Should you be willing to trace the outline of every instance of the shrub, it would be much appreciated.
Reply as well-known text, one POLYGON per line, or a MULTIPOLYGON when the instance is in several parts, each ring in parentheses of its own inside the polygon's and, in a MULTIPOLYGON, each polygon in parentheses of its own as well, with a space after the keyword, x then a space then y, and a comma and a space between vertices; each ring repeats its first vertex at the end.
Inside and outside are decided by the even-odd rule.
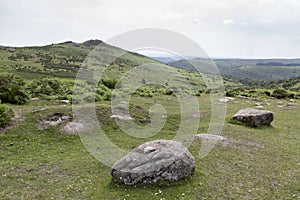
POLYGON ((235 95, 234 91, 227 91, 225 95, 228 97, 234 97, 235 95))
POLYGON ((171 89, 167 89, 165 93, 167 95, 172 95, 173 94, 173 90, 171 89))
POLYGON ((38 79, 33 81, 29 84, 28 85, 28 90, 30 93, 32 97, 39 97, 47 99, 69 99, 70 101, 70 95, 72 94, 73 82, 71 81, 63 81, 55 79, 48 78, 44 78, 42 79, 38 79))
POLYGON ((25 85, 24 81, 18 78, 16 78, 12 75, 13 76, 10 75, 6 76, 0 76, 0 99, 5 103, 20 104, 24 104, 28 100, 28 96, 26 92, 24 90, 24 85, 25 85))
POLYGON ((273 97, 280 99, 287 98, 289 96, 288 92, 282 89, 277 89, 273 91, 272 96, 273 97))
POLYGON ((1 101, 0 103, 0 127, 4 127, 5 126, 11 122, 11 119, 13 115, 12 109, 11 109, 5 105, 1 104, 1 101))
POLYGON ((114 89, 116 84, 117 84, 118 81, 114 79, 101 79, 101 81, 103 84, 104 85, 108 88, 110 89, 114 89))
POLYGON ((37 97, 48 96, 56 94, 58 94, 61 87, 60 83, 56 80, 52 79, 44 78, 42 79, 34 80, 29 86, 30 91, 33 97, 37 97))
POLYGON ((267 96, 271 96, 271 92, 267 91, 266 91, 263 93, 267 96))

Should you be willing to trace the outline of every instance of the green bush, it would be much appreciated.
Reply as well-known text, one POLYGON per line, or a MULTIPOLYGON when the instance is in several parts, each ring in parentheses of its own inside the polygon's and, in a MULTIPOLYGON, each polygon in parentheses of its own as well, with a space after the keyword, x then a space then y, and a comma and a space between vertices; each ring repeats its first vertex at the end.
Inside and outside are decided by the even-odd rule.
POLYGON ((29 84, 28 84, 27 88, 30 93, 32 97, 38 97, 46 99, 61 99, 59 100, 65 99, 69 99, 70 95, 72 94, 72 90, 73 84, 71 81, 61 81, 56 79, 50 78, 45 78, 41 79, 34 80, 29 84))
POLYGON ((172 95, 173 94, 173 90, 171 89, 167 89, 165 93, 167 95, 172 95))
POLYGON ((11 119, 13 115, 12 109, 11 109, 5 105, 1 104, 1 101, 0 103, 0 127, 4 127, 5 126, 11 122, 11 119))
POLYGON ((267 96, 271 96, 271 92, 267 91, 266 91, 263 93, 267 96))
POLYGON ((273 97, 280 99, 283 99, 289 97, 289 96, 288 92, 282 89, 277 89, 273 91, 272 96, 273 97))
POLYGON ((108 88, 110 89, 114 89, 116 84, 117 84, 118 81, 114 79, 101 79, 101 81, 103 84, 104 85, 108 88))
POLYGON ((226 94, 224 94, 228 97, 234 97, 235 95, 236 94, 232 91, 226 91, 226 94))
POLYGON ((0 76, 0 98, 3 103, 22 104, 26 103, 26 102, 28 99, 29 98, 27 93, 25 92, 24 87, 25 84, 24 81, 11 75, 7 75, 5 76, 0 76))

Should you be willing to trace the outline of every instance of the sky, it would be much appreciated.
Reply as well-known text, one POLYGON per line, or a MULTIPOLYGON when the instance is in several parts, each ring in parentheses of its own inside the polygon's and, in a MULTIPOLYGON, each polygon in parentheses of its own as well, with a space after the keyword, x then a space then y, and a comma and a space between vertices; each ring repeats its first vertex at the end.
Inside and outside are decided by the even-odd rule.
POLYGON ((43 45, 67 41, 81 42, 91 39, 100 39, 104 41, 114 36, 124 32, 142 28, 161 28, 171 30, 185 35, 200 45, 210 57, 233 58, 300 58, 300 0, 180 0, 83 0, 0 0, 0 45, 13 46, 22 46, 43 45))

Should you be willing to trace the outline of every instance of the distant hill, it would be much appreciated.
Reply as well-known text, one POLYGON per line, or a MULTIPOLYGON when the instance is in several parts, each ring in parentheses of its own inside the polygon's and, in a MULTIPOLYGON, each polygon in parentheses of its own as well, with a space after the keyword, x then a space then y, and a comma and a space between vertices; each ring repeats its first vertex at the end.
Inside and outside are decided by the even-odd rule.
POLYGON ((151 57, 154 59, 167 64, 167 63, 174 62, 182 59, 178 57, 151 57))
MULTIPOLYGON (((281 80, 285 80, 293 78, 300 77, 300 59, 214 59, 214 61, 219 70, 222 75, 229 76, 239 80, 249 80, 264 81, 281 80)), ((197 58, 196 59, 186 60, 181 60, 167 63, 172 66, 179 68, 193 71, 195 66, 200 68, 205 65, 206 59, 197 58)))

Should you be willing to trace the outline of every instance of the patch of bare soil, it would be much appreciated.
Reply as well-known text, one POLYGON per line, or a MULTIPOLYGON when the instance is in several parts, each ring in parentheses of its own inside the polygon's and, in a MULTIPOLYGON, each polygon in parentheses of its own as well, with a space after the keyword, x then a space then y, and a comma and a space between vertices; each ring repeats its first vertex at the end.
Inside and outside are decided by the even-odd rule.
POLYGON ((21 110, 14 110, 12 121, 10 124, 5 127, 1 128, 0 127, 0 132, 3 132, 7 130, 8 129, 17 127, 20 123, 26 120, 26 117, 23 115, 21 110))

